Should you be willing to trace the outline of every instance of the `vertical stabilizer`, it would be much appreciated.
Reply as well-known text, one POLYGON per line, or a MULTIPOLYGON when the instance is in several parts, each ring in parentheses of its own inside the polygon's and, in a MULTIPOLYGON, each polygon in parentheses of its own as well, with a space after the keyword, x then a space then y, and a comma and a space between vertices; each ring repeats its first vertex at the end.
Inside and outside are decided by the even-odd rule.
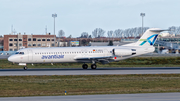
POLYGON ((167 30, 162 30, 158 28, 150 28, 152 29, 148 29, 141 37, 136 43, 135 46, 153 46, 160 32, 165 31, 167 30))

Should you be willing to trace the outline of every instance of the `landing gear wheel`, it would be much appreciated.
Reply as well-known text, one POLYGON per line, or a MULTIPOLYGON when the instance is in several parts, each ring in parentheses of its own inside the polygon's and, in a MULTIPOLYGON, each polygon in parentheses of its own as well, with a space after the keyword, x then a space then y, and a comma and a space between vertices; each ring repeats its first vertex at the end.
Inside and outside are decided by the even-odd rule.
POLYGON ((83 64, 82 67, 83 69, 87 69, 88 67, 88 65, 87 64, 83 64))
POLYGON ((25 66, 24 69, 25 70, 29 69, 25 66))
POLYGON ((96 69, 97 68, 96 64, 92 64, 91 67, 91 69, 96 69))

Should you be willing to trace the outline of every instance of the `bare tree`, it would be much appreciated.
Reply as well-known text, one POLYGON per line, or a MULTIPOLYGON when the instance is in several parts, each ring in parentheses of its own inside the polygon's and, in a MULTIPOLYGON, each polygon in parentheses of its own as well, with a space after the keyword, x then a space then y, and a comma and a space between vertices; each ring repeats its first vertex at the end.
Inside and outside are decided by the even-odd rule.
POLYGON ((92 33, 92 36, 96 38, 99 37, 103 37, 105 32, 104 30, 100 28, 96 28, 92 33))
MULTIPOLYGON (((122 35, 121 33, 122 37, 135 37, 143 35, 142 34, 142 27, 137 27, 135 28, 131 28, 123 30, 122 35)), ((148 29, 150 28, 148 27, 144 27, 143 29, 143 33, 148 29)))
POLYGON ((82 32, 81 34, 81 38, 88 38, 88 33, 86 32, 82 32))
POLYGON ((118 38, 122 37, 123 30, 119 29, 118 29, 114 31, 114 36, 116 37, 120 37, 118 38))
POLYGON ((97 28, 92 32, 92 36, 96 38, 97 36, 98 38, 98 29, 97 28))
POLYGON ((72 38, 72 35, 70 35, 66 38, 72 38))
POLYGON ((103 29, 99 28, 99 32, 98 37, 103 37, 105 32, 103 29))
POLYGON ((65 35, 65 32, 63 30, 59 30, 58 34, 59 36, 60 37, 61 37, 65 35))
POLYGON ((180 27, 171 26, 173 27, 169 27, 169 31, 167 31, 171 34, 179 35, 180 33, 180 27))
POLYGON ((109 38, 112 37, 114 37, 113 32, 114 31, 108 31, 107 34, 109 38))

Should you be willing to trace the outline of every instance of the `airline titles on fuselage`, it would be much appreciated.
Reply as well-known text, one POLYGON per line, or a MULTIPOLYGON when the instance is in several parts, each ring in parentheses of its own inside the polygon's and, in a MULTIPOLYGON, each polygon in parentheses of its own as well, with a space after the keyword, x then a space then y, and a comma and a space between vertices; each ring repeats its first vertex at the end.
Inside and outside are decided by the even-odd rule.
POLYGON ((42 55, 41 59, 59 59, 64 58, 64 55, 42 55))

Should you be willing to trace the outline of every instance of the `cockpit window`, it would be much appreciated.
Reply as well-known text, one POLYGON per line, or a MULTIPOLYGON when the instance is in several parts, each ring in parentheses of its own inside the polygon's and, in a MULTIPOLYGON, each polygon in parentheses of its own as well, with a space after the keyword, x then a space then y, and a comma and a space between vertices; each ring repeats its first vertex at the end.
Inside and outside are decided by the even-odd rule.
POLYGON ((14 53, 17 54, 19 54, 19 52, 14 53))
POLYGON ((23 56, 24 52, 17 52, 14 54, 22 54, 23 56))
POLYGON ((19 52, 19 54, 24 54, 24 52, 19 52))

